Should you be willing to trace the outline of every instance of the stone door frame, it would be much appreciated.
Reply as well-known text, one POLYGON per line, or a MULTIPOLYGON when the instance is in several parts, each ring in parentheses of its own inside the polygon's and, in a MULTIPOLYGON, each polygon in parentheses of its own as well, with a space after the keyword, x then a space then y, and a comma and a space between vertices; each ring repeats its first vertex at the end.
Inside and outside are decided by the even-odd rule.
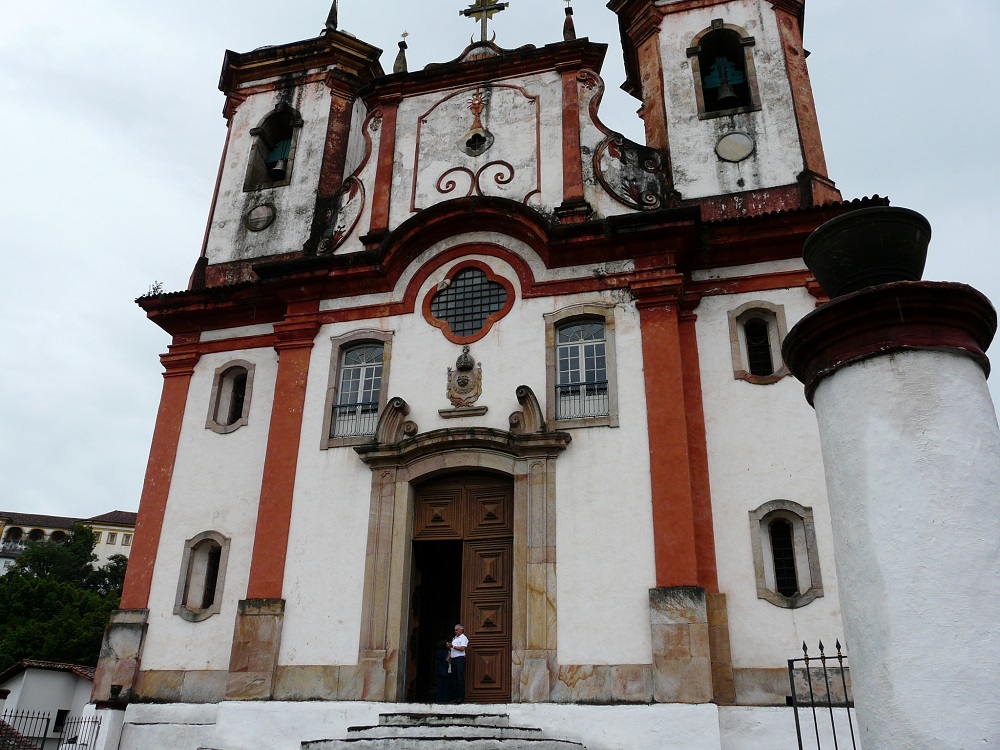
POLYGON ((511 702, 537 702, 549 700, 550 687, 557 674, 556 603, 556 459, 572 439, 566 432, 546 432, 538 403, 530 389, 522 385, 516 392, 524 410, 511 415, 511 431, 483 428, 447 428, 420 434, 415 423, 406 420, 410 407, 400 398, 391 399, 379 421, 375 442, 354 448, 373 472, 357 681, 362 687, 361 700, 396 702, 405 700, 404 677, 415 485, 440 474, 467 471, 494 472, 512 477, 514 489, 513 508, 514 539, 513 568, 511 702))

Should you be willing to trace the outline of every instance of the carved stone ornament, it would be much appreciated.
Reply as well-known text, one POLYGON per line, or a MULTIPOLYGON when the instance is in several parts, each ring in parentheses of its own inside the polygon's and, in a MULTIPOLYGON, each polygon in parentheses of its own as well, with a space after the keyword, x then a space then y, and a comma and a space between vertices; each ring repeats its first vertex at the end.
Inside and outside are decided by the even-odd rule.
POLYGON ((662 155, 655 149, 637 144, 618 134, 613 134, 606 137, 594 151, 594 168, 597 179, 607 192, 619 202, 634 209, 645 210, 657 209, 677 204, 677 198, 670 186, 670 180, 662 155))
POLYGON ((482 389, 482 370, 469 353, 469 346, 464 346, 462 353, 457 359, 455 369, 448 367, 447 388, 447 395, 452 404, 457 408, 471 407, 480 397, 482 389))
POLYGON ((342 244, 353 231, 358 222, 365 203, 365 193, 362 182, 353 176, 346 179, 342 187, 323 210, 322 221, 322 234, 316 248, 317 254, 322 255, 331 253, 342 244))

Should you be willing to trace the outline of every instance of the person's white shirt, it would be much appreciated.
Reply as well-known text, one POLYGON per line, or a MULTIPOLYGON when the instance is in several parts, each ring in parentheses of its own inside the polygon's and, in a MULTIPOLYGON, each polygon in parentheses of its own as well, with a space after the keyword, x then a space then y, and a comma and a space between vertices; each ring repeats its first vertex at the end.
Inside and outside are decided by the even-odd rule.
POLYGON ((467 636, 463 633, 452 638, 452 647, 450 653, 451 658, 464 657, 466 654, 464 648, 461 650, 454 648, 457 646, 467 647, 469 643, 467 636))

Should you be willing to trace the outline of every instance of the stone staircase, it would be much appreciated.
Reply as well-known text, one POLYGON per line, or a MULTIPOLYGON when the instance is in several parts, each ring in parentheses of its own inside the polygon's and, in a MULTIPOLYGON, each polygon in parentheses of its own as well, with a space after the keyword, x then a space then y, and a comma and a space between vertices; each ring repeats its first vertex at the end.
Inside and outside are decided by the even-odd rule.
POLYGON ((446 713, 380 713, 378 726, 348 727, 348 738, 311 741, 302 743, 303 750, 435 750, 442 747, 451 750, 586 750, 585 746, 578 742, 548 737, 538 728, 511 726, 508 714, 446 713))

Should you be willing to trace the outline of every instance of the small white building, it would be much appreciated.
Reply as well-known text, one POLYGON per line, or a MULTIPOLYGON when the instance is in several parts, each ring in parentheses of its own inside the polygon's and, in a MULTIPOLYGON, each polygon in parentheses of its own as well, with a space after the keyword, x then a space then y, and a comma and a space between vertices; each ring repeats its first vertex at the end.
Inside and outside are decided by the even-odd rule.
POLYGON ((66 747, 69 740, 66 730, 82 715, 90 699, 95 673, 95 667, 56 662, 27 659, 19 662, 0 674, 0 718, 6 726, 0 747, 8 747, 2 741, 24 738, 34 742, 33 748, 43 746, 45 750, 58 747, 66 747))

